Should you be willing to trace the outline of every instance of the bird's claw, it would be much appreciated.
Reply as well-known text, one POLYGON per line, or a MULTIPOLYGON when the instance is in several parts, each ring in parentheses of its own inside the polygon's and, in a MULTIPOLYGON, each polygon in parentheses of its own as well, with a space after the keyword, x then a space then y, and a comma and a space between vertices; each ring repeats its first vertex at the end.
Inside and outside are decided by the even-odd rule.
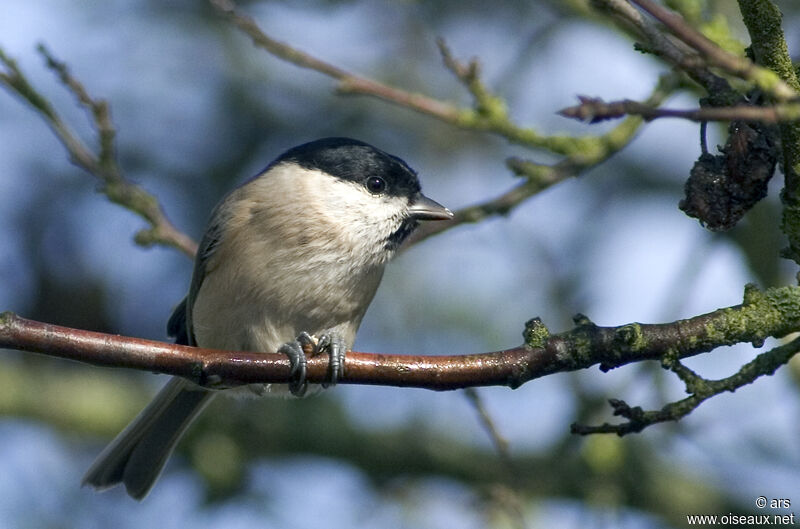
POLYGON ((329 356, 329 380, 321 385, 326 388, 335 385, 344 373, 344 363, 347 345, 341 335, 335 331, 328 331, 319 338, 315 352, 315 354, 320 354, 326 351, 329 356))
POLYGON ((306 379, 307 363, 304 347, 311 345, 312 357, 327 352, 329 359, 329 380, 321 385, 326 388, 336 384, 343 375, 346 350, 346 343, 339 333, 335 331, 327 331, 318 339, 305 332, 300 333, 294 341, 288 342, 281 346, 278 352, 285 354, 289 358, 291 369, 290 373, 292 378, 289 383, 289 389, 293 396, 301 397, 306 393, 308 386, 306 379))
POLYGON ((278 352, 286 355, 290 362, 290 371, 291 379, 289 382, 289 390, 293 396, 301 397, 306 393, 308 386, 306 379, 307 367, 306 355, 304 351, 304 345, 312 344, 316 349, 316 342, 312 336, 303 331, 294 341, 285 343, 279 348, 278 352))

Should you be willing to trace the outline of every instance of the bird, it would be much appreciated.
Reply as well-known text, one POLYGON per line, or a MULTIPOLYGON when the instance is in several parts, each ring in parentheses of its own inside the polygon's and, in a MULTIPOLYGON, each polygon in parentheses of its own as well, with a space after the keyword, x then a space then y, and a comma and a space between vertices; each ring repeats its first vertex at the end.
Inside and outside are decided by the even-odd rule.
POLYGON ((102 491, 122 483, 130 496, 142 501, 153 487, 180 438, 199 413, 220 393, 303 396, 307 391, 305 346, 329 357, 329 385, 334 385, 343 373, 346 352, 352 347, 359 325, 379 285, 384 268, 421 221, 445 221, 453 218, 451 211, 422 193, 417 173, 401 159, 360 140, 330 136, 289 148, 258 174, 227 194, 214 208, 197 252, 188 294, 174 310, 167 325, 168 334, 179 344, 218 349, 283 353, 289 357, 292 375, 288 385, 249 384, 243 388, 211 391, 174 376, 140 414, 98 455, 81 482, 102 491))

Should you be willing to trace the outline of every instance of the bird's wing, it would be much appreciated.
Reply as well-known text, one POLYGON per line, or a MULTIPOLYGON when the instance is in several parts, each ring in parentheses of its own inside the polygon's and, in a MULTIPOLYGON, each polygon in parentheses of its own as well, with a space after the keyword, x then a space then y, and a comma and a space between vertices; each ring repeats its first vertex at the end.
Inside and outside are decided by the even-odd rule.
POLYGON ((188 295, 176 307, 168 321, 167 328, 168 336, 174 337, 176 343, 186 345, 197 345, 192 326, 192 318, 191 309, 205 277, 207 265, 209 260, 216 250, 222 237, 222 227, 226 225, 225 220, 229 215, 227 201, 222 201, 212 213, 208 228, 202 239, 197 252, 192 279, 188 295))

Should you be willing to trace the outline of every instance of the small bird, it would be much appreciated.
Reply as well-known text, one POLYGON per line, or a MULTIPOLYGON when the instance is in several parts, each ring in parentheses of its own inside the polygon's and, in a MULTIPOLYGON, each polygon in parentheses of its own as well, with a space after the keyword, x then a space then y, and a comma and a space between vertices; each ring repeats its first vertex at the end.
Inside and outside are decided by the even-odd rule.
MULTIPOLYGON (((307 392, 305 346, 310 345, 315 354, 328 354, 331 386, 343 375, 345 352, 351 348, 361 321, 375 293, 387 263, 421 220, 446 220, 453 217, 451 211, 422 194, 417 174, 403 160, 359 140, 333 137, 305 143, 283 153, 256 176, 228 194, 213 211, 196 257, 188 296, 176 307, 166 327, 177 343, 217 349, 285 353, 289 358, 293 374, 287 390, 298 397, 307 392)), ((129 495, 140 500, 149 493, 186 428, 219 391, 210 391, 178 377, 171 379, 146 408, 102 451, 85 475, 82 482, 101 490, 123 483, 129 495)), ((284 385, 253 384, 225 391, 258 395, 287 393, 284 385)))

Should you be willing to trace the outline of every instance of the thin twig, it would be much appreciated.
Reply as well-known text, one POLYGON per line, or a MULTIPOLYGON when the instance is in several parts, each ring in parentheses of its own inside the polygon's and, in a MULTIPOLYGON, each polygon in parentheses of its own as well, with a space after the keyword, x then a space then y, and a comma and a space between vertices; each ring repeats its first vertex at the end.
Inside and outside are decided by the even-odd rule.
POLYGON ((508 440, 501 435, 491 415, 484 404, 480 394, 476 388, 471 387, 464 390, 464 394, 476 412, 483 427, 489 437, 496 452, 501 462, 505 468, 506 480, 510 482, 510 486, 498 484, 490 489, 491 497, 497 504, 509 517, 516 527, 526 528, 524 508, 522 508, 523 502, 517 487, 520 479, 517 467, 512 460, 508 440))
POLYGON ((238 12, 233 0, 209 0, 214 7, 252 40, 256 46, 281 59, 300 67, 316 71, 338 81, 337 89, 341 93, 373 96, 394 104, 413 110, 463 129, 495 134, 510 141, 527 147, 545 149, 564 156, 577 155, 597 147, 598 137, 574 137, 562 135, 543 135, 532 128, 519 126, 510 119, 504 102, 488 90, 479 78, 479 64, 473 59, 466 66, 456 59, 441 39, 438 43, 445 67, 452 71, 473 97, 475 108, 465 108, 418 93, 406 91, 353 73, 333 65, 267 35, 253 19, 238 12))
POLYGON ((338 91, 342 93, 368 95, 432 116, 447 122, 457 122, 459 115, 459 111, 456 106, 416 93, 405 91, 365 77, 354 74, 290 46, 271 37, 264 33, 252 18, 241 14, 236 9, 235 3, 229 0, 211 0, 212 5, 243 32, 250 37, 255 45, 275 56, 300 67, 313 70, 339 81, 338 91))
MULTIPOLYGON (((508 158, 505 163, 513 172, 526 180, 504 193, 481 203, 463 208, 454 212, 453 218, 447 221, 423 224, 409 237, 402 249, 406 249, 424 240, 461 224, 478 222, 488 217, 507 214, 524 201, 542 191, 562 181, 576 176, 601 163, 626 146, 635 136, 644 121, 640 117, 630 116, 608 133, 595 137, 593 142, 587 142, 583 150, 573 154, 553 165, 546 165, 514 157, 508 158)), ((674 75, 664 75, 660 80, 653 92, 643 105, 658 106, 675 90, 676 80, 674 75)))
MULTIPOLYGON (((529 128, 518 127, 510 121, 504 103, 487 89, 480 79, 478 62, 473 59, 466 65, 457 60, 442 39, 437 42, 444 64, 462 83, 473 96, 475 109, 465 109, 419 94, 407 92, 352 73, 317 58, 270 37, 262 31, 254 20, 238 12, 234 2, 227 0, 210 0, 215 8, 252 39, 255 44, 273 55, 303 68, 311 69, 339 81, 339 91, 373 96, 422 113, 462 128, 494 133, 514 142, 530 147, 543 148, 568 157, 551 167, 510 158, 507 163, 511 169, 527 181, 486 202, 457 211, 451 221, 425 224, 406 241, 404 248, 463 223, 477 222, 489 216, 506 213, 541 190, 602 162, 629 143, 642 121, 639 117, 630 118, 608 134, 592 137, 544 136, 529 128)), ((675 82, 665 82, 666 75, 647 103, 659 105, 675 88, 675 82)))
MULTIPOLYGON (((497 214, 505 214, 535 194, 558 182, 576 175, 600 163, 629 143, 643 121, 633 116, 609 133, 599 136, 576 137, 542 135, 530 128, 519 127, 510 120, 505 104, 500 98, 490 92, 481 81, 479 63, 474 59, 465 64, 457 60, 442 38, 437 41, 445 67, 453 73, 473 97, 474 109, 465 109, 419 94, 407 92, 357 75, 337 67, 270 37, 263 32, 252 18, 240 14, 231 0, 211 0, 212 4, 260 47, 270 53, 297 66, 314 70, 339 81, 339 91, 373 96, 436 118, 457 127, 496 134, 512 142, 534 148, 541 148, 567 157, 552 167, 510 158, 506 163, 517 174, 527 180, 499 196, 482 203, 456 211, 452 221, 422 225, 407 241, 404 248, 463 223, 472 223, 497 214)), ((658 106, 675 88, 676 84, 671 76, 665 76, 647 103, 658 106)))
POLYGON ((788 103, 771 106, 740 105, 729 107, 703 107, 695 109, 680 109, 658 108, 638 101, 626 100, 607 102, 601 99, 582 96, 577 96, 581 104, 560 110, 558 114, 566 117, 573 118, 592 123, 623 117, 627 115, 638 115, 648 121, 663 118, 680 118, 698 122, 717 121, 736 121, 757 122, 771 124, 775 123, 800 120, 800 103, 788 103))
POLYGON ((511 459, 508 440, 501 435, 492 417, 486 408, 480 395, 475 388, 466 388, 464 393, 470 403, 475 410, 477 414, 481 424, 488 435, 498 455, 501 459, 508 467, 509 471, 513 471, 513 466, 511 463, 511 459))
POLYGON ((554 165, 543 165, 513 157, 506 161, 509 168, 517 174, 526 178, 526 180, 500 195, 484 202, 456 210, 452 219, 435 223, 426 223, 422 225, 409 237, 402 247, 402 251, 431 237, 462 224, 474 224, 492 216, 506 215, 516 207, 531 197, 557 183, 580 174, 587 166, 577 164, 570 159, 564 160, 554 165))
POLYGON ((0 49, 0 62, 7 70, 0 73, 0 84, 34 108, 54 132, 66 149, 73 163, 94 176, 101 182, 100 190, 112 201, 137 214, 149 223, 151 227, 136 233, 135 241, 142 245, 163 244, 177 248, 190 257, 194 256, 197 246, 191 238, 176 228, 169 220, 155 197, 125 178, 117 162, 114 147, 115 132, 107 102, 92 98, 83 85, 72 76, 66 64, 54 58, 44 45, 39 44, 38 50, 45 60, 48 67, 56 73, 64 86, 74 94, 80 104, 89 110, 93 125, 98 135, 98 154, 84 144, 44 97, 32 86, 14 61, 0 49))
POLYGON ((437 43, 445 67, 455 75, 473 97, 474 107, 478 114, 491 121, 502 123, 509 123, 508 111, 503 100, 490 92, 481 79, 480 65, 476 58, 471 59, 467 64, 463 64, 455 58, 444 39, 438 38, 437 43))

